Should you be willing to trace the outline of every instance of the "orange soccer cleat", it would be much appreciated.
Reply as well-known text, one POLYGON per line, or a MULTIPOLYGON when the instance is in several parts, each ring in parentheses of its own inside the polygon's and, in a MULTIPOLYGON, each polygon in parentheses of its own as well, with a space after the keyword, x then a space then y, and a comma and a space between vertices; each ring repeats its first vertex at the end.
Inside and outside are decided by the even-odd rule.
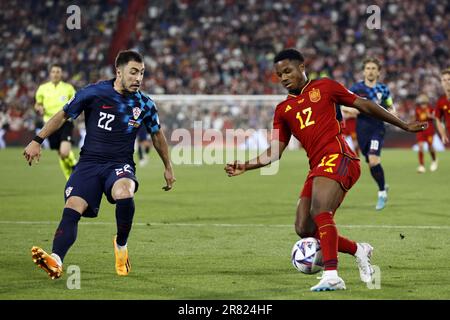
POLYGON ((33 262, 39 267, 45 271, 52 279, 56 279, 61 277, 63 272, 62 265, 58 263, 56 259, 47 253, 40 247, 33 246, 31 250, 33 262))
POLYGON ((122 276, 126 276, 131 270, 131 266, 128 255, 128 250, 126 247, 121 249, 119 249, 116 241, 116 235, 113 240, 114 249, 115 257, 115 268, 118 275, 122 276))

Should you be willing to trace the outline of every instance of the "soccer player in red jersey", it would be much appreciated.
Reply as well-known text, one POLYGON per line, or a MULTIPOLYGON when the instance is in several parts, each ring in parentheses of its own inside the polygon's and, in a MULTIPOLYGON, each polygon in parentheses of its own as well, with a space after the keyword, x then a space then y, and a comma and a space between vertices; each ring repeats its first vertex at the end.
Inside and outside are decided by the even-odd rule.
POLYGON ((416 133, 416 136, 418 144, 418 148, 419 166, 417 169, 417 173, 425 173, 426 169, 424 165, 424 144, 427 143, 428 145, 428 149, 432 158, 432 162, 430 166, 430 171, 432 172, 437 170, 438 166, 438 161, 436 156, 436 152, 433 146, 433 137, 435 133, 434 126, 433 127, 434 112, 433 108, 429 104, 429 100, 427 96, 421 93, 417 99, 417 105, 415 111, 415 119, 419 121, 427 121, 428 127, 426 130, 416 133))
POLYGON ((436 123, 437 128, 441 137, 443 143, 445 144, 449 142, 448 135, 450 132, 450 67, 441 72, 441 83, 444 90, 444 95, 441 96, 437 102, 435 111, 436 123), (445 126, 441 121, 443 117, 445 124, 445 126))
POLYGON ((361 244, 339 236, 334 220, 334 213, 341 203, 346 193, 350 189, 360 176, 359 160, 344 140, 337 116, 336 105, 340 104, 353 107, 364 113, 390 123, 410 132, 415 132, 425 129, 427 124, 418 122, 406 123, 372 101, 357 96, 338 83, 328 78, 313 80, 308 79, 305 73, 304 59, 301 53, 293 49, 287 49, 278 53, 274 59, 276 73, 284 86, 289 92, 288 97, 276 107, 273 124, 274 133, 278 132, 279 136, 272 139, 270 147, 259 156, 244 163, 237 162, 229 163, 224 168, 228 176, 237 176, 248 170, 260 168, 280 159, 292 135, 300 141, 308 156, 310 169, 297 206, 295 229, 300 237, 315 237, 320 240, 324 267, 324 271, 319 283, 311 288, 311 291, 341 290, 346 288, 344 282, 337 274, 338 258, 338 250, 355 256, 359 267, 361 280, 369 283, 372 279, 373 269, 370 264, 372 248, 369 244, 361 244))

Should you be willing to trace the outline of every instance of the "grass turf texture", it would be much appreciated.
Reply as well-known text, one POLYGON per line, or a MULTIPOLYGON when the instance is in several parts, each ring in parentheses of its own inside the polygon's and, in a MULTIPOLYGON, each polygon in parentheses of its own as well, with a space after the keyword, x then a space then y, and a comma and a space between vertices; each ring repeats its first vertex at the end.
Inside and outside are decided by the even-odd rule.
POLYGON ((439 153, 439 170, 433 173, 416 174, 417 154, 408 150, 384 150, 382 157, 387 182, 390 186, 387 208, 380 212, 375 211, 377 189, 366 164, 362 161, 362 175, 336 214, 336 221, 341 234, 357 241, 370 242, 375 248, 372 262, 381 268, 381 289, 370 290, 361 282, 354 258, 344 254, 339 254, 339 272, 347 286, 347 291, 315 293, 308 289, 317 283, 316 275, 305 275, 295 271, 290 262, 291 248, 298 238, 293 229, 296 202, 307 172, 307 160, 303 151, 286 152, 281 160, 279 174, 263 177, 257 170, 238 177, 228 178, 223 171, 223 165, 175 165, 177 181, 172 192, 163 192, 162 164, 153 150, 149 166, 137 170, 140 186, 136 199, 135 223, 128 241, 132 270, 128 278, 115 275, 112 241, 115 230, 114 207, 103 198, 98 219, 81 219, 77 241, 66 256, 64 268, 77 264, 81 271, 81 290, 69 290, 66 285, 70 275, 66 273, 58 280, 52 280, 31 262, 30 248, 35 244, 51 251, 53 235, 61 217, 65 182, 58 165, 56 153, 45 150, 39 164, 30 168, 22 158, 22 148, 0 150, 0 235, 3 258, 0 276, 0 299, 278 299, 450 299, 450 270, 447 265, 450 258, 450 238, 448 178, 450 174, 450 152, 439 153))

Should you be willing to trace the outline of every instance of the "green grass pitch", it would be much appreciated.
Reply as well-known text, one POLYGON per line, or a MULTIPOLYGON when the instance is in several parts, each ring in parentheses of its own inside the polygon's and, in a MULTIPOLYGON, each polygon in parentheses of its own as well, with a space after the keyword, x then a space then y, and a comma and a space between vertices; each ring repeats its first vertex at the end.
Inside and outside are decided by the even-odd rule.
MULTIPOLYGON (((177 181, 172 192, 163 192, 162 164, 153 150, 150 163, 146 168, 137 168, 140 187, 135 199, 136 203, 135 223, 129 241, 132 271, 127 278, 115 275, 112 240, 115 230, 114 207, 104 199, 97 219, 83 219, 79 226, 77 241, 66 256, 65 269, 73 264, 80 268, 80 289, 68 289, 69 274, 65 273, 61 279, 52 280, 31 262, 30 247, 37 244, 50 252, 54 232, 62 213, 64 181, 55 152, 45 151, 38 166, 28 167, 19 148, 0 150, 0 235, 3 260, 0 266, 0 299, 288 299, 450 299, 450 216, 448 179, 450 175, 450 152, 439 152, 439 170, 433 173, 416 174, 417 154, 409 150, 383 150, 382 160, 390 190, 388 205, 381 213, 374 210, 377 190, 366 165, 362 163, 362 175, 335 216, 341 234, 355 240, 371 243, 375 249, 372 261, 381 270, 380 289, 369 289, 360 281, 354 257, 339 254, 339 271, 347 286, 347 291, 312 293, 308 289, 317 283, 316 276, 303 275, 295 270, 290 263, 291 248, 297 239, 293 226, 296 201, 307 172, 307 161, 304 151, 290 151, 283 154, 278 175, 262 176, 257 170, 234 178, 227 178, 221 165, 175 165, 177 181)), ((427 167, 430 161, 426 154, 427 167)))

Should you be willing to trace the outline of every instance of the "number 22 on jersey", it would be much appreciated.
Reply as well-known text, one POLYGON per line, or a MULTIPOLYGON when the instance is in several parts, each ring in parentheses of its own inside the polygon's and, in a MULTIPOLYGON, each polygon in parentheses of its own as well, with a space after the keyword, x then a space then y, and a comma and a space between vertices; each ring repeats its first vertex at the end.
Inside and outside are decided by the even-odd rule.
POLYGON ((316 123, 315 122, 314 120, 311 121, 312 110, 311 107, 309 107, 304 109, 300 112, 297 112, 296 117, 299 120, 300 124, 300 129, 304 129, 304 128, 312 125, 316 123), (303 113, 303 117, 302 115, 303 113))
POLYGON ((113 129, 110 127, 110 123, 115 119, 115 115, 102 112, 99 113, 100 117, 98 123, 98 127, 106 130, 110 131, 113 129))

